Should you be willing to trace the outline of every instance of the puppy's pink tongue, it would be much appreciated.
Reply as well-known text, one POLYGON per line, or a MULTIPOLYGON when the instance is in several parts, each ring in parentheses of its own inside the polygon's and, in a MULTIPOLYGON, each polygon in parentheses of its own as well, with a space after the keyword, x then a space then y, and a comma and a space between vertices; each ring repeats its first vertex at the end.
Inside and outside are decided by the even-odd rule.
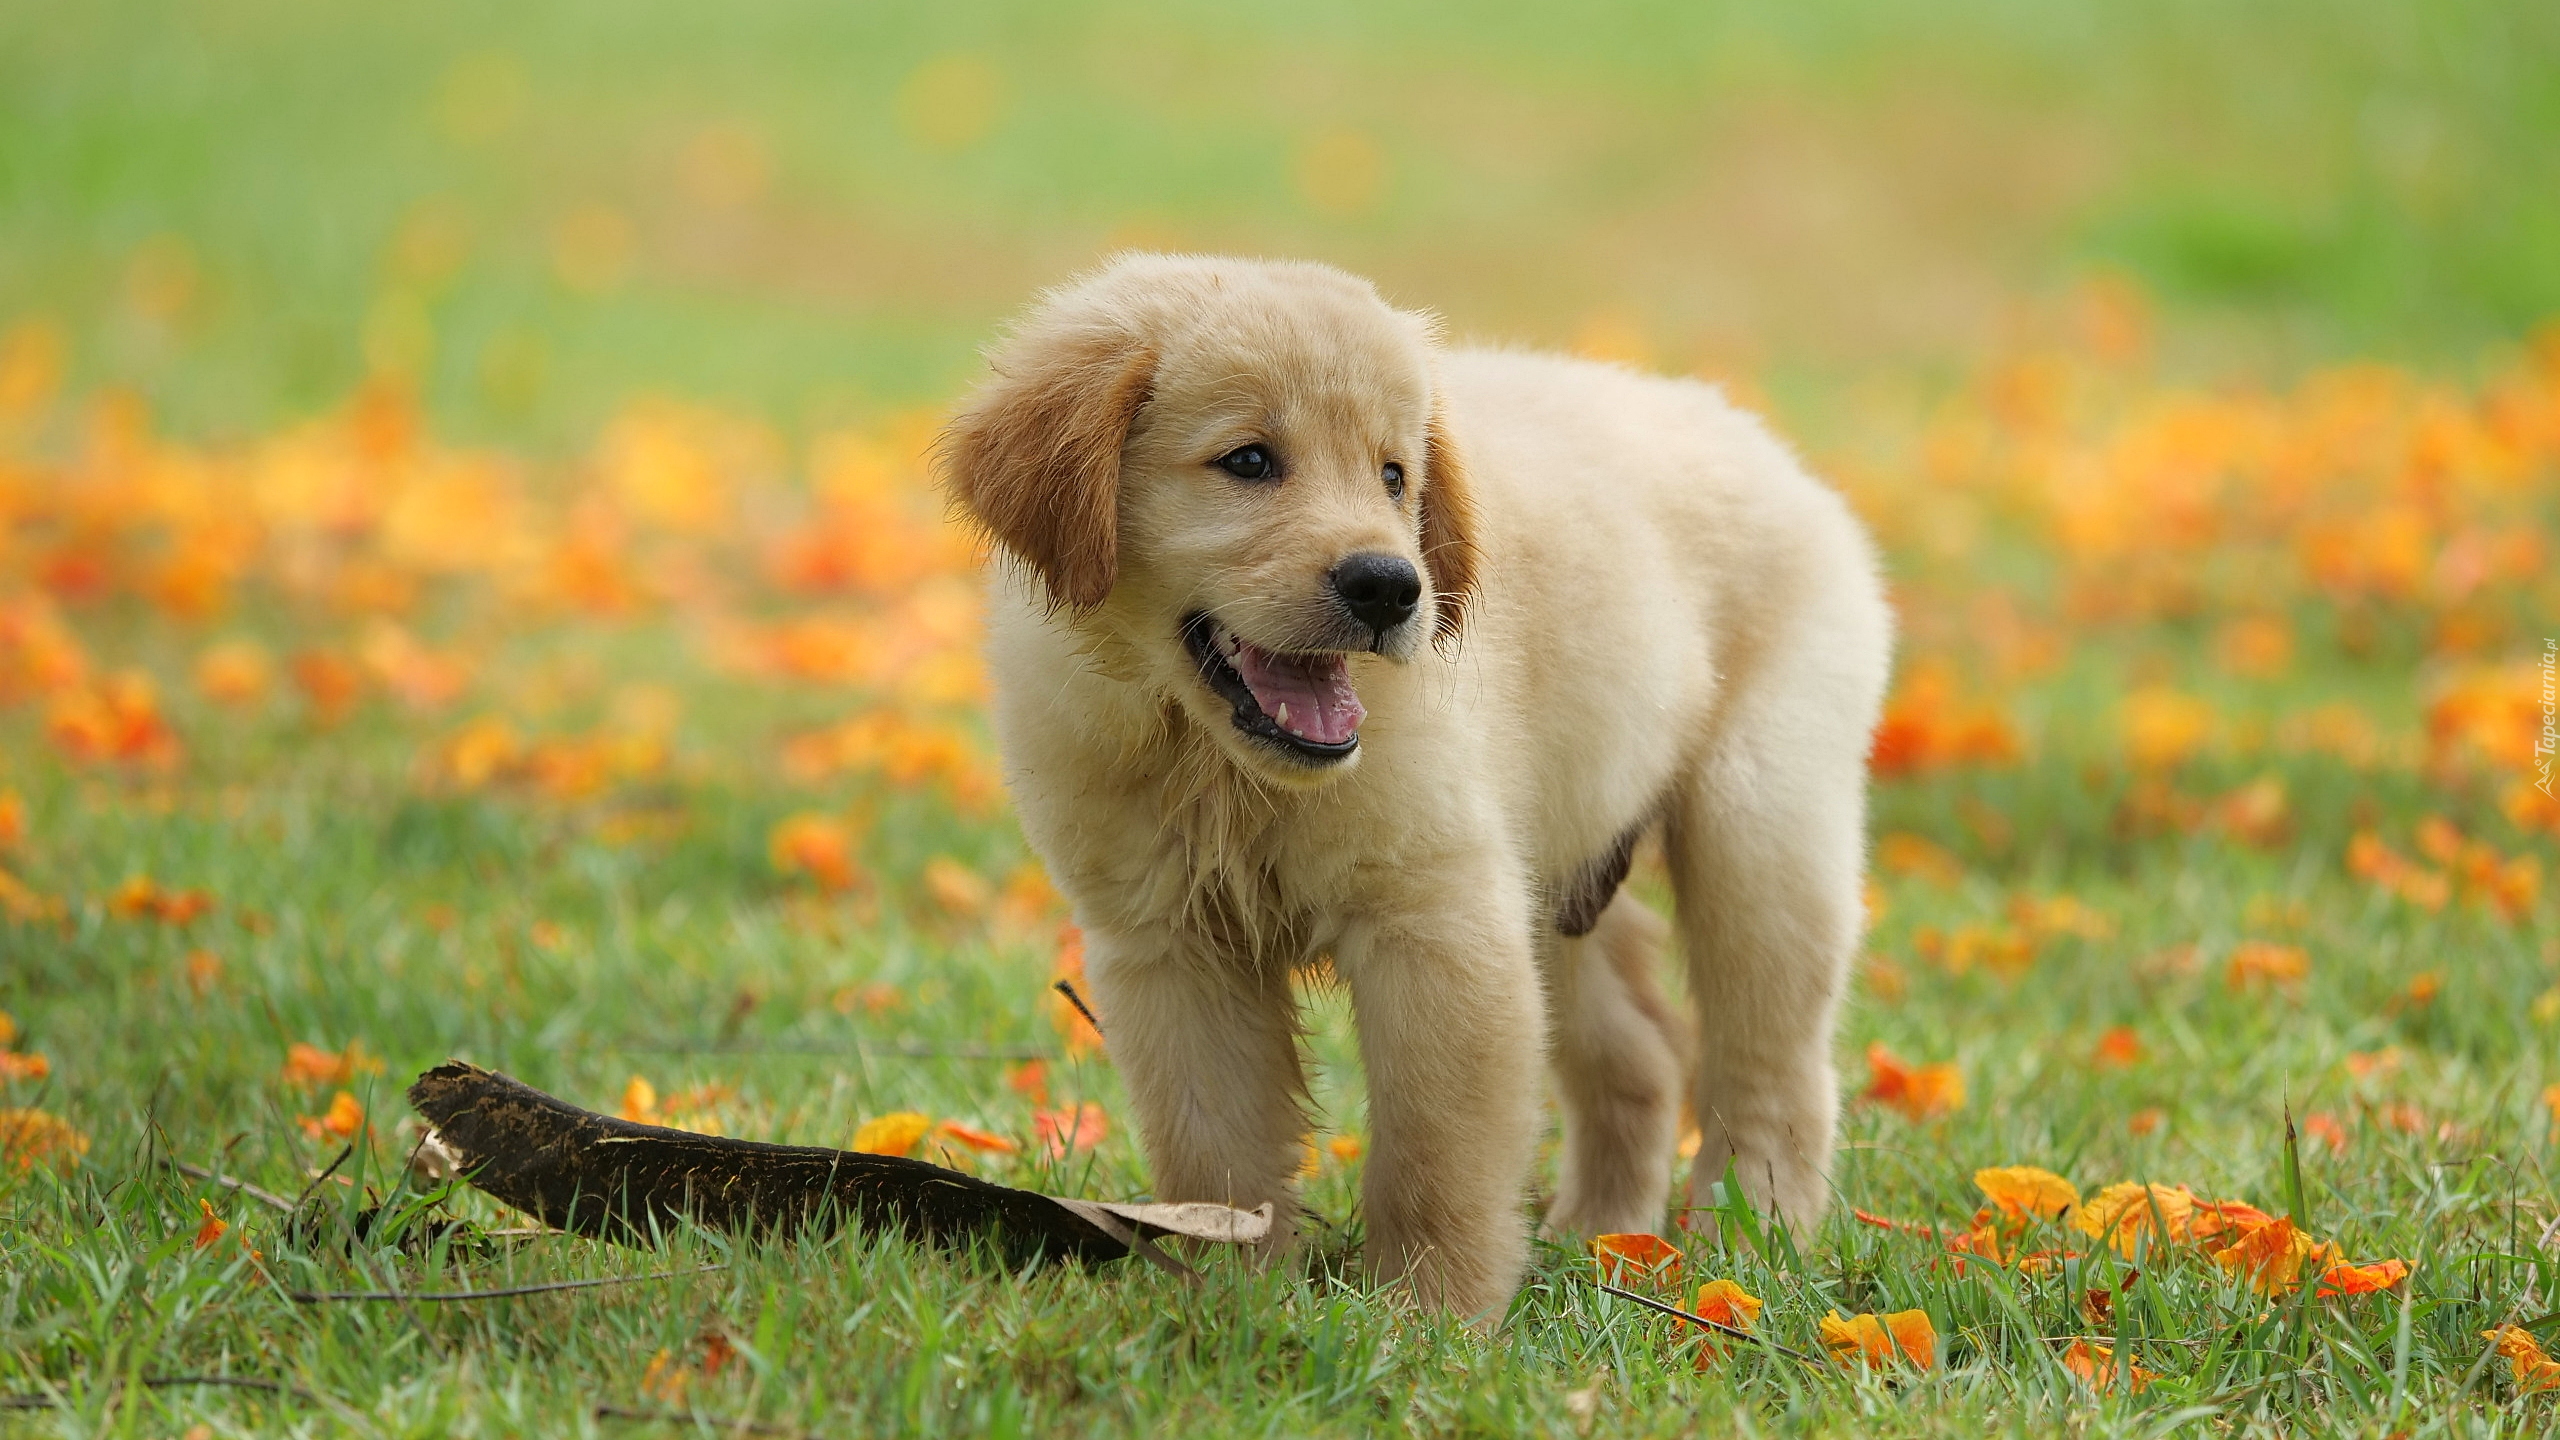
POLYGON ((1292 655, 1273 653, 1243 642, 1229 658, 1263 711, 1289 733, 1318 744, 1340 744, 1354 737, 1366 712, 1350 683, 1346 657, 1340 654, 1292 655))

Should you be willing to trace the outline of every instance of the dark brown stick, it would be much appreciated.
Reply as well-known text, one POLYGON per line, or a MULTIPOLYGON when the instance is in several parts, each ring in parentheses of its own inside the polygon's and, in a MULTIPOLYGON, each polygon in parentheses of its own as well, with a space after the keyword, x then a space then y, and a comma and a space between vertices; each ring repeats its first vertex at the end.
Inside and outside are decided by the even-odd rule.
POLYGON ((893 1230, 954 1246, 982 1234, 996 1240, 1011 1264, 1036 1256, 1099 1262, 1123 1257, 1130 1248, 1056 1200, 913 1159, 716 1137, 635 1123, 582 1110, 503 1075, 456 1061, 428 1071, 410 1088, 410 1100, 463 1159, 472 1186, 557 1228, 640 1246, 690 1225, 723 1232, 825 1234, 847 1223, 861 1230, 893 1230))

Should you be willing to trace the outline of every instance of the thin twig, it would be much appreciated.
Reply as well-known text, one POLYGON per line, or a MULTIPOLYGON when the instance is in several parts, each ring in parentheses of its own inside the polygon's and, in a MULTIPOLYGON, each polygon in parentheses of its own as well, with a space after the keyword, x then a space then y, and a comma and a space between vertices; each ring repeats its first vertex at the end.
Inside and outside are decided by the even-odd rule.
MULTIPOLYGON (((142 1376, 138 1383, 144 1387, 153 1389, 195 1386, 224 1387, 290 1395, 307 1402, 317 1402, 318 1397, 296 1386, 261 1377, 210 1375, 142 1376)), ((57 1394, 0 1394, 0 1410, 36 1410, 62 1407, 69 1402, 57 1394)))
POLYGON ((323 1169, 315 1174, 289 1208, 298 1212, 301 1207, 353 1154, 354 1146, 351 1142, 344 1146, 335 1158, 323 1169))
POLYGON ((741 1418, 728 1418, 685 1411, 620 1406, 611 1404, 597 1404, 591 1412, 596 1419, 692 1426, 723 1432, 783 1436, 804 1436, 810 1433, 799 1429, 741 1418))
POLYGON ((251 1183, 196 1165, 164 1156, 162 1163, 184 1175, 232 1190, 282 1213, 292 1214, 293 1202, 251 1183))
POLYGON ((1069 980, 1061 978, 1054 982, 1053 988, 1066 997, 1072 1005, 1094 1029, 1098 1036, 1103 1033, 1098 1019, 1069 980))
POLYGON ((374 1291, 286 1291, 287 1298, 296 1303, 365 1302, 456 1302, 495 1299, 677 1278, 724 1271, 727 1265, 708 1265, 694 1270, 567 1280, 493 1289, 438 1292, 374 1291))
POLYGON ((1764 1336, 1715 1321, 1643 1295, 1602 1282, 1595 1282, 1603 1292, 1743 1341, 1766 1347, 1788 1357, 1809 1363, 1819 1363, 1814 1356, 1781 1344, 1764 1336))

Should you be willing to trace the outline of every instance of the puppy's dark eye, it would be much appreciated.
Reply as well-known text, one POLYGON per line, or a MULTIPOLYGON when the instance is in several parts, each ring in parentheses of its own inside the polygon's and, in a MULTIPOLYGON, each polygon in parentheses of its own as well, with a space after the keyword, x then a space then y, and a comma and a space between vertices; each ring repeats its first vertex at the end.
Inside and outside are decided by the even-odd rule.
POLYGON ((1400 500, 1405 492, 1406 485, 1404 468, 1398 462, 1387 462, 1383 467, 1382 474, 1386 490, 1391 498, 1400 500))
POLYGON ((1255 481, 1273 478, 1277 472, 1276 460, 1267 448, 1257 443, 1239 447, 1220 457, 1215 464, 1236 478, 1255 481))

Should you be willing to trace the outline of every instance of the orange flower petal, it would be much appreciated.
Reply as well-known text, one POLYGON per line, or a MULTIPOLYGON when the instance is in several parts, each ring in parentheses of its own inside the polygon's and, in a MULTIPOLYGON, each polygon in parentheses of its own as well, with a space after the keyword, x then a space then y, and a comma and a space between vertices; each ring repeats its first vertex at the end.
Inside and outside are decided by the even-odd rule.
POLYGON ((982 1153, 1013 1154, 1020 1148, 1014 1141, 992 1132, 971 1127, 954 1120, 945 1120, 935 1129, 938 1136, 982 1153))
MULTIPOLYGON (((2118 1383, 2120 1373, 2114 1350, 2106 1345, 2095 1345, 2083 1340, 2075 1340, 2061 1358, 2064 1368, 2085 1383, 2100 1391, 2111 1391, 2118 1383)), ((2138 1366, 2132 1366, 2130 1390, 2137 1394, 2156 1378, 2155 1373, 2138 1366)))
POLYGON ((2411 1272, 2411 1265, 2404 1260, 2388 1259, 2364 1264, 2339 1264, 2330 1266, 2322 1275, 2318 1293, 2322 1297, 2364 1294, 2393 1289, 2400 1285, 2411 1272))
POLYGON ((1987 1198, 2006 1215, 2014 1219, 2053 1220, 2080 1202, 2080 1194, 2076 1187, 2058 1174, 2032 1166, 2009 1166, 1977 1170, 1972 1178, 1987 1198))
POLYGON ((1669 1283, 1678 1281, 1683 1262, 1682 1252, 1668 1241, 1650 1233, 1609 1233, 1596 1236, 1589 1242, 1589 1250, 1597 1258, 1603 1278, 1612 1283, 1624 1284, 1630 1274, 1669 1283))
POLYGON ((1034 1114, 1035 1131, 1045 1152, 1053 1158, 1061 1158, 1076 1151, 1091 1149, 1107 1138, 1109 1127, 1107 1114, 1099 1103, 1087 1102, 1075 1109, 1040 1110, 1034 1114))
POLYGON ((1936 1333, 1926 1311, 1913 1309, 1880 1316, 1866 1313, 1844 1318, 1835 1310, 1818 1322, 1822 1342, 1842 1364, 1857 1359, 1874 1368, 1893 1364, 1898 1355, 1920 1369, 1934 1366, 1936 1333))
POLYGON ((193 1237, 194 1249, 203 1250, 218 1242, 228 1229, 228 1223, 216 1215, 209 1201, 199 1198, 202 1220, 193 1237))

